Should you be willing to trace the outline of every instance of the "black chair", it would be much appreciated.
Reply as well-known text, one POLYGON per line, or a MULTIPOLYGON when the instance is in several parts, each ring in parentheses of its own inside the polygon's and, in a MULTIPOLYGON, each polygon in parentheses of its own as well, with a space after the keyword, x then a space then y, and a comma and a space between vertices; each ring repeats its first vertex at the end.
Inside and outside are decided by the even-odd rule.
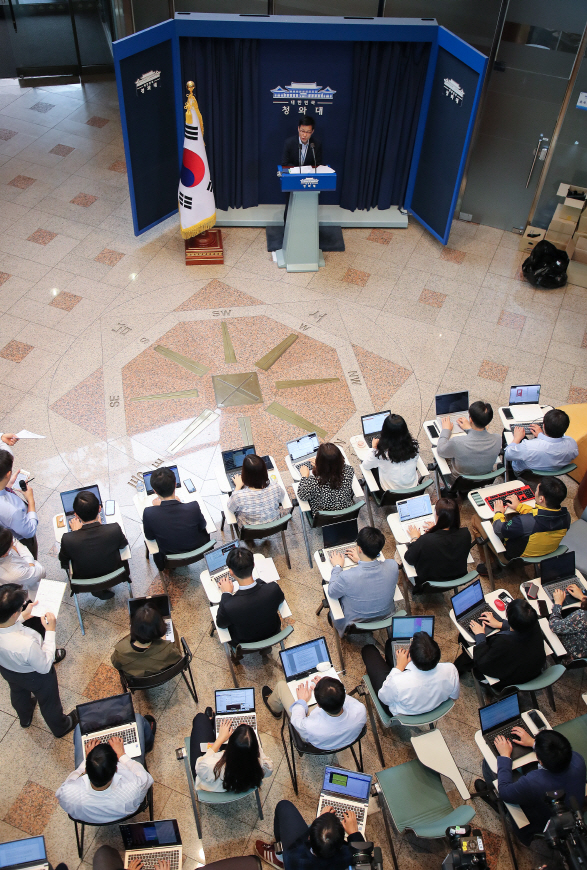
POLYGON ((153 821, 154 817, 153 808, 153 785, 151 785, 146 795, 141 804, 136 811, 123 818, 115 819, 108 822, 94 823, 79 820, 70 815, 69 818, 74 822, 78 854, 79 858, 83 859, 83 853, 85 826, 100 827, 107 825, 123 823, 133 818, 148 809, 149 813, 149 820, 153 821))
POLYGON ((178 662, 158 673, 142 677, 132 676, 123 671, 119 671, 123 691, 133 693, 137 690, 154 688, 164 684, 180 673, 195 703, 199 703, 191 667, 192 653, 184 637, 180 637, 184 654, 178 662), (186 671, 189 677, 189 682, 186 676, 186 671))
POLYGON ((352 743, 333 749, 326 750, 318 748, 303 740, 292 724, 285 710, 282 715, 281 737, 293 787, 297 796, 298 793, 298 779, 295 758, 296 751, 300 757, 304 755, 322 756, 335 754, 347 749, 351 750, 357 769, 363 773, 363 761, 361 739, 366 736, 367 728, 366 723, 358 736, 352 743), (291 762, 288 751, 285 736, 286 723, 288 727, 291 756, 291 762), (354 746, 358 742, 359 758, 357 758, 354 746))

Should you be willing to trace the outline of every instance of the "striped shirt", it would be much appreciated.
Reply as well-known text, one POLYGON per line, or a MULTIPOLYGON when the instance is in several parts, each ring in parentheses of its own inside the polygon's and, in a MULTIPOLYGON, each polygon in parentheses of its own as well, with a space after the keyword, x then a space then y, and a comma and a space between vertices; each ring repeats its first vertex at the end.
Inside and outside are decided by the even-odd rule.
POLYGON ((234 492, 228 501, 227 508, 236 516, 239 527, 246 525, 256 525, 270 522, 277 519, 280 515, 280 505, 286 494, 282 486, 273 481, 269 486, 262 490, 252 489, 246 486, 234 492))

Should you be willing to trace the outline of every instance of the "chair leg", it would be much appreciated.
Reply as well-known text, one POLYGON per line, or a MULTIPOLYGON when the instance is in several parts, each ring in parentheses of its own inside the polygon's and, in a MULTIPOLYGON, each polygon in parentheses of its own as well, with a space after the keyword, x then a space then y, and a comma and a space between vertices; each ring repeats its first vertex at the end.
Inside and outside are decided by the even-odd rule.
POLYGON ((343 675, 345 671, 345 666, 342 646, 342 642, 337 629, 333 623, 333 629, 338 653, 341 665, 341 668, 343 675))
POLYGON ((490 586, 491 591, 495 591, 495 586, 493 574, 492 570, 491 557, 487 541, 484 541, 483 548, 484 558, 488 573, 488 578, 490 586))
POLYGON ((150 786, 148 793, 148 798, 149 820, 152 822, 154 819, 154 815, 153 786, 150 786))
POLYGON ((264 818, 260 796, 259 790, 258 787, 255 791, 255 795, 256 799, 259 818, 261 820, 265 819, 264 818))
POLYGON ((302 531, 308 559, 309 565, 311 569, 313 566, 310 548, 308 540, 305 521, 303 512, 300 509, 300 515, 302 531))
POLYGON ((474 673, 473 674, 473 678, 476 692, 478 701, 480 706, 484 707, 486 703, 482 687, 481 686, 474 673))
POLYGON ((209 636, 211 637, 213 636, 216 629, 216 627, 213 619, 211 622, 211 626, 209 632, 209 636))
POLYGON ((358 771, 363 772, 363 764, 362 753, 361 740, 358 741, 359 753, 359 757, 358 759, 354 747, 355 746, 351 745, 350 749, 358 771))
POLYGON ((502 801, 498 798, 498 807, 500 819, 511 862, 515 870, 518 870, 518 866, 512 839, 508 828, 502 801))
POLYGON ((198 808, 198 802, 195 790, 192 772, 190 768, 190 765, 187 753, 184 756, 184 762, 192 805, 198 836, 201 840, 202 834, 201 822, 198 808))
POLYGON ((293 743, 293 739, 291 733, 288 728, 290 740, 290 745, 291 755, 293 774, 292 783, 296 796, 298 795, 298 781, 296 765, 295 753, 295 749, 293 743))
POLYGON ((282 529, 281 534, 282 540, 286 558, 286 561, 289 569, 291 570, 291 563, 287 545, 285 533, 282 529))
POLYGON ((384 769, 386 765, 375 721, 373 707, 368 691, 365 697, 367 710, 371 726, 372 732, 380 762, 384 769))
POLYGON ((371 498, 369 489, 367 484, 365 481, 365 485, 363 488, 364 495, 367 506, 369 521, 370 526, 373 527, 374 525, 372 510, 371 503, 371 498))
POLYGON ((239 687, 238 681, 234 669, 230 651, 228 643, 223 644, 227 658, 229 667, 235 688, 239 687))
POLYGON ((549 703, 553 711, 556 711, 556 709, 553 690, 552 686, 548 686, 545 690, 548 698, 549 703))
POLYGON ((198 703, 198 698, 194 680, 189 661, 187 663, 187 668, 189 676, 189 682, 185 674, 185 671, 182 671, 181 674, 191 695, 193 699, 196 704, 198 703))
POLYGON ((221 511, 221 532, 222 530, 223 532, 226 520, 226 519, 224 511, 221 511))
POLYGON ((130 578, 128 581, 127 579, 127 583, 129 591, 129 597, 132 598, 133 596, 133 592, 131 583, 130 578))
POLYGON ((150 555, 147 544, 145 542, 145 551, 146 559, 149 560, 150 556, 150 555))
MULTIPOLYGON (((282 717, 281 738, 283 746, 284 752, 288 767, 292 784, 297 795, 297 785, 294 780, 294 776, 295 776, 289 756, 287 746, 287 742, 285 737, 284 730, 286 726, 287 720, 287 713, 283 710, 282 717)), ((292 756, 293 758, 293 751, 292 756)))
POLYGON ((403 576, 402 587, 403 595, 405 604, 406 614, 411 615, 412 614, 411 607, 411 603, 409 591, 410 584, 403 568, 404 567, 400 567, 403 576))
POLYGON ((327 600, 323 599, 320 605, 316 611, 316 616, 319 616, 324 608, 328 606, 327 604, 327 600))
POLYGON ((77 593, 73 593, 74 600, 78 618, 82 635, 86 636, 85 635, 85 631, 81 613, 77 596, 77 593))
POLYGON ((535 692, 531 690, 530 694, 533 706, 533 708, 538 710, 540 709, 538 703, 537 697, 535 692))
POLYGON ((382 813, 393 863, 394 867, 394 870, 399 870, 396 856, 388 813, 389 812, 384 798, 382 795, 380 787, 376 785, 376 792, 379 805, 382 813))
POLYGON ((78 855, 81 860, 83 856, 83 852, 84 836, 85 826, 83 822, 79 822, 81 830, 81 838, 78 828, 78 820, 74 821, 74 822, 78 855))

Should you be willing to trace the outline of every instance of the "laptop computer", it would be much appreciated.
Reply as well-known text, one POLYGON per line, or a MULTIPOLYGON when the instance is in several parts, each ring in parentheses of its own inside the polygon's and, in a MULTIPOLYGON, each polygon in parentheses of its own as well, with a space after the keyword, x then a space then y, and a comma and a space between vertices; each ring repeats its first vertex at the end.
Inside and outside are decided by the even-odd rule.
POLYGON ((235 688, 215 691, 215 727, 217 736, 224 721, 231 721, 233 730, 241 724, 251 725, 258 737, 257 726, 257 721, 255 709, 255 689, 251 688, 235 688))
POLYGON ((411 642, 414 634, 423 630, 433 639, 435 616, 420 616, 416 617, 408 616, 400 617, 392 617, 392 629, 391 644, 394 667, 396 664, 397 651, 402 648, 409 648, 411 642))
MULTIPOLYGON (((521 715, 518 693, 515 693, 479 709, 479 714, 482 736, 493 753, 497 758, 498 754, 494 742, 497 736, 501 735, 512 740, 512 728, 517 726, 527 729, 521 715)), ((511 757, 514 761, 533 751, 532 747, 524 747, 512 741, 513 750, 511 757)))
MULTIPOLYGON (((471 637, 470 625, 471 621, 477 621, 483 612, 491 612, 491 609, 485 600, 480 580, 476 580, 451 597, 452 608, 458 625, 471 637)), ((497 629, 491 629, 492 634, 497 629)), ((489 633, 489 629, 485 631, 486 635, 489 633)))
POLYGON ((102 523, 106 524, 106 519, 103 508, 103 504, 98 485, 90 485, 67 491, 60 494, 67 528, 71 532, 70 522, 74 515, 73 503, 78 493, 89 491, 93 493, 97 498, 100 504, 100 509, 99 513, 102 523))
POLYGON ((459 391, 442 394, 436 394, 435 399, 436 423, 440 431, 442 430, 442 418, 449 416, 453 425, 453 432, 460 432, 464 431, 458 426, 457 419, 465 415, 468 416, 469 403, 469 391, 459 391))
POLYGON ((537 384, 533 385, 515 385, 510 387, 509 406, 514 421, 529 422, 537 418, 540 423, 542 419, 542 412, 539 402, 541 385, 537 384))
POLYGON ((430 497, 427 493, 404 500, 398 501, 396 505, 400 522, 407 533, 408 526, 415 525, 422 532, 426 522, 434 520, 434 516, 430 497))
POLYGON ((139 859, 142 863, 144 870, 149 870, 162 860, 169 861, 171 870, 181 870, 182 864, 182 843, 176 819, 161 820, 119 825, 125 851, 124 858, 124 868, 128 868, 131 859, 139 859))
POLYGON ((148 604, 160 613, 166 624, 167 630, 164 639, 173 642, 174 636, 173 624, 171 618, 171 608, 169 596, 166 594, 162 594, 145 597, 129 599, 128 604, 130 620, 132 621, 134 615, 143 605, 148 604))
MULTIPOLYGON (((580 581, 575 572, 575 551, 568 551, 561 555, 545 559, 541 562, 540 567, 541 584, 544 591, 553 602, 553 592, 557 589, 565 589, 572 583, 576 584, 585 591, 583 585, 580 581)), ((563 606, 571 604, 579 604, 577 599, 567 594, 564 601, 563 606)))
MULTIPOLYGON (((154 490, 151 484, 151 476, 155 468, 153 471, 143 472, 143 479, 145 486, 146 495, 149 496, 154 494, 154 490)), ((178 467, 175 465, 167 467, 174 473, 176 480, 176 489, 181 488, 181 482, 178 467)))
POLYGON ((324 547, 319 552, 320 558, 322 558, 320 554, 324 554, 324 560, 330 564, 329 557, 332 554, 339 554, 345 557, 344 567, 350 567, 355 564, 346 556, 346 551, 355 545, 358 535, 358 519, 354 519, 322 526, 324 547))
MULTIPOLYGON (((211 580, 216 583, 217 599, 215 594, 209 599, 213 603, 219 603, 221 598, 221 593, 218 587, 220 580, 229 576, 229 571, 226 566, 226 562, 228 554, 231 550, 238 546, 238 542, 234 541, 216 548, 206 553, 204 557, 211 580)), ((237 586, 233 584, 233 588, 236 590, 237 586)))
POLYGON ((374 438, 380 438, 382 427, 385 420, 391 413, 388 409, 387 411, 385 411, 363 416, 361 418, 364 439, 369 447, 372 447, 372 442, 374 438))
POLYGON ((49 870, 49 864, 46 853, 45 841, 43 836, 37 836, 14 841, 0 843, 0 870, 49 870))
POLYGON ((351 811, 355 812, 360 833, 364 836, 367 818, 372 776, 364 773, 326 766, 317 811, 317 816, 321 815, 325 807, 332 807, 339 819, 343 819, 345 813, 351 811))
MULTIPOLYGON (((327 676, 339 679, 333 665, 326 671, 318 672, 316 668, 319 663, 332 662, 324 636, 280 651, 280 657, 287 684, 295 700, 298 686, 317 676, 323 677, 327 676)), ((313 691, 308 705, 316 704, 313 691)))
POLYGON ((311 470, 313 466, 313 461, 319 446, 319 442, 317 434, 315 432, 286 443, 291 464, 301 480, 300 469, 303 465, 311 470))
POLYGON ((99 739, 101 743, 107 743, 112 736, 119 736, 123 739, 125 752, 130 758, 141 756, 141 751, 131 693, 122 694, 77 705, 84 757, 86 757, 86 745, 89 740, 99 739))
MULTIPOLYGON (((222 451, 221 455, 227 479, 232 489, 235 489, 234 477, 242 473, 242 467, 245 457, 256 453, 254 445, 249 445, 244 447, 236 449, 222 451)), ((268 455, 261 457, 270 471, 274 467, 268 455)))

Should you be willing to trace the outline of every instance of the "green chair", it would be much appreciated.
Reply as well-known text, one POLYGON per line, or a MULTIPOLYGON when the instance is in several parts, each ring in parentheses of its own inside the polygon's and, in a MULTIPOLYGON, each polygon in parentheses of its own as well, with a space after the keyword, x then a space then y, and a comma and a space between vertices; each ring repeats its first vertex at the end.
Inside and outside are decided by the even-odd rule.
POLYGON ((370 723, 378 754, 381 764, 386 765, 374 717, 373 708, 377 711, 378 716, 384 728, 389 728, 396 722, 406 727, 413 728, 419 728, 427 726, 433 731, 436 722, 445 716, 454 706, 454 700, 449 699, 428 713, 416 715, 390 714, 385 710, 375 691, 368 675, 364 675, 361 683, 351 694, 360 693, 365 699, 370 723))
POLYGON ((460 474, 453 487, 458 490, 458 481, 461 479, 467 481, 472 485, 471 489, 474 488, 480 484, 483 486, 488 486, 495 482, 496 479, 501 476, 505 476, 505 472, 506 470, 504 466, 498 466, 495 470, 482 474, 469 475, 467 474, 460 474))
POLYGON ((72 567, 70 561, 69 570, 66 572, 70 587, 70 596, 73 596, 82 635, 85 635, 85 630, 77 596, 79 593, 86 592, 93 593, 111 588, 125 581, 128 585, 130 598, 133 594, 130 575, 126 561, 119 569, 108 574, 93 578, 74 578, 72 575, 72 567))
POLYGON ((377 506, 380 507, 387 505, 391 505, 395 507, 397 501, 403 499, 413 497, 423 493, 434 483, 433 478, 424 478, 419 484, 414 487, 398 490, 380 490, 370 493, 377 506))
POLYGON ((173 571, 176 568, 191 565, 201 560, 205 554, 214 548, 216 544, 216 540, 212 539, 209 542, 194 550, 187 552, 175 554, 168 554, 166 557, 166 567, 173 571))
MULTIPOLYGON (((403 616, 407 615, 405 610, 399 610, 386 617, 367 621, 362 621, 354 623, 353 631, 347 633, 372 633, 379 630, 385 630, 389 638, 391 635, 392 617, 403 616)), ((345 667, 341 637, 333 623, 332 627, 341 664, 341 668, 344 673, 345 667)), ((317 611, 318 616, 324 607, 329 605, 325 598, 317 611)))
MULTIPOLYGON (((535 709, 540 709, 537 701, 536 692, 541 690, 545 690, 552 710, 556 712, 556 709, 552 687, 566 672, 566 668, 560 664, 555 664, 545 669, 537 678, 522 684, 513 684, 506 687, 499 692, 492 689, 492 687, 484 684, 484 686, 490 693, 496 697, 502 697, 512 692, 512 688, 520 692, 529 692, 535 709)), ((477 692, 483 707, 484 706, 483 693, 477 692)), ((477 687, 482 688, 473 672, 473 676, 477 687)))
POLYGON ((569 474, 573 471, 576 470, 577 466, 575 463, 569 463, 569 464, 560 468, 556 469, 542 470, 528 469, 533 475, 541 477, 550 477, 557 476, 565 474, 569 474))
POLYGON ((577 751, 583 758, 587 760, 587 714, 586 714, 555 726, 553 730, 557 731, 564 735, 569 741, 574 751, 577 751))
MULTIPOLYGON (((239 652, 246 653, 259 652, 279 643, 282 650, 285 649, 284 644, 284 640, 293 632, 294 628, 290 625, 286 625, 280 632, 269 638, 253 643, 242 643, 237 645, 236 649, 237 655, 239 652)), ((229 667, 235 687, 239 686, 235 671, 234 670, 230 647, 230 644, 227 642, 223 644, 227 658, 229 667)), ((212 621, 210 632, 211 637, 216 629, 214 621, 212 621)))
POLYGON ((313 518, 311 511, 302 511, 302 529, 304 533, 304 538, 306 546, 308 559, 310 567, 313 567, 312 558, 309 543, 305 533, 304 522, 304 517, 311 528, 321 528, 322 526, 354 519, 358 518, 359 512, 365 505, 365 500, 360 500, 347 508, 337 511, 318 511, 313 518))
POLYGON ((543 560, 552 558, 563 554, 567 551, 568 547, 561 544, 555 551, 545 555, 534 557, 524 556, 518 557, 526 564, 534 565, 534 576, 538 577, 539 570, 538 567, 543 560))
MULTIPOLYGON (((241 800, 249 796, 254 793, 256 799, 259 819, 264 820, 261 802, 258 788, 253 788, 245 792, 240 793, 228 792, 213 792, 196 789, 192 769, 190 757, 190 738, 186 738, 183 757, 193 810, 198 836, 201 840, 202 834, 201 819, 198 804, 223 805, 241 800)), ((177 750, 178 754, 182 750, 177 750)))
POLYGON ((472 570, 465 575, 454 580, 440 581, 427 581, 419 588, 419 592, 428 592, 426 591, 441 593, 458 589, 461 586, 463 586, 477 578, 478 574, 477 570, 472 570))
POLYGON ((292 511, 270 522, 266 523, 251 525, 244 525, 238 529, 238 538, 242 541, 247 541, 267 538, 281 532, 281 534, 287 565, 291 570, 291 564, 285 533, 292 518, 293 514, 293 507, 292 511))
POLYGON ((428 839, 445 838, 447 827, 467 825, 475 815, 474 808, 466 804, 453 809, 445 791, 439 774, 423 765, 417 758, 410 761, 385 769, 375 774, 377 780, 375 789, 382 812, 395 870, 398 868, 390 825, 390 820, 400 835, 406 830, 412 830, 416 836, 428 839))

